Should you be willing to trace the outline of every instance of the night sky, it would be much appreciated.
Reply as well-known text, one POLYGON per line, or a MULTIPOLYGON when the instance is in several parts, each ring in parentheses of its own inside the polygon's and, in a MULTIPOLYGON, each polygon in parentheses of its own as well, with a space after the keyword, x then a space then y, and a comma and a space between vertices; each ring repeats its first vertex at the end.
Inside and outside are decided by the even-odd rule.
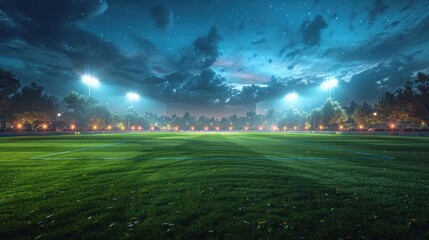
POLYGON ((305 109, 321 103, 327 98, 319 86, 324 80, 335 77, 341 82, 332 95, 346 105, 352 100, 373 102, 386 90, 393 90, 410 80, 420 71, 427 72, 429 67, 429 1, 419 0, 329 0, 288 1, 272 0, 175 0, 165 1, 129 0, 0 0, 0 68, 11 71, 25 84, 35 81, 44 86, 47 92, 61 97, 74 90, 87 95, 86 87, 80 80, 82 75, 89 74, 99 78, 102 86, 92 91, 92 96, 118 113, 124 113, 127 105, 125 94, 129 91, 138 92, 143 98, 137 105, 139 111, 155 111, 163 105, 154 105, 155 100, 166 104, 168 113, 188 111, 195 113, 235 112, 239 113, 253 109, 256 103, 269 98, 279 98, 294 90, 300 94, 305 109))

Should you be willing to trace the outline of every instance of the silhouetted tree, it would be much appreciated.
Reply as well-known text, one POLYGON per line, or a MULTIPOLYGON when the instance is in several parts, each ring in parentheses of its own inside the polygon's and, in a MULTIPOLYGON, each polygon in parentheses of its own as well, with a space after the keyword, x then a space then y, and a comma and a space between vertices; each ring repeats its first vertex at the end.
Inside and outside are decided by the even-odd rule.
POLYGON ((0 124, 1 124, 0 128, 1 128, 5 129, 7 121, 12 118, 12 108, 11 97, 16 94, 20 87, 20 81, 15 77, 13 73, 0 69, 0 124))
POLYGON ((314 109, 309 116, 308 123, 314 129, 319 128, 317 127, 321 126, 326 129, 332 128, 337 125, 344 123, 349 119, 344 108, 342 108, 339 102, 335 101, 332 98, 328 98, 323 106, 319 108, 314 109))
POLYGON ((80 94, 74 91, 72 91, 68 96, 64 97, 65 108, 64 117, 71 123, 79 127, 83 127, 90 128, 90 122, 88 121, 88 117, 92 109, 97 105, 97 101, 89 97, 80 94))
POLYGON ((44 88, 36 83, 31 83, 30 85, 23 87, 21 91, 15 95, 12 99, 13 112, 17 120, 33 125, 43 123, 50 123, 54 121, 59 108, 59 102, 57 98, 53 96, 44 93, 44 88))
POLYGON ((356 124, 361 125, 367 126, 372 125, 376 123, 376 119, 374 115, 374 111, 373 107, 365 102, 361 105, 359 105, 355 108, 353 113, 351 115, 351 119, 353 119, 356 124))

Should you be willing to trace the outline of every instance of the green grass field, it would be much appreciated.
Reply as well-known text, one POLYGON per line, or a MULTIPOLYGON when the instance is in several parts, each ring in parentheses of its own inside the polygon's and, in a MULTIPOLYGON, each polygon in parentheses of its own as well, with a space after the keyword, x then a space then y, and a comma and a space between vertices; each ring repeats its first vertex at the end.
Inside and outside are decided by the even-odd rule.
POLYGON ((0 138, 0 239, 265 239, 429 239, 429 138, 378 136, 358 136, 276 133, 143 133, 129 134, 80 135, 0 138))

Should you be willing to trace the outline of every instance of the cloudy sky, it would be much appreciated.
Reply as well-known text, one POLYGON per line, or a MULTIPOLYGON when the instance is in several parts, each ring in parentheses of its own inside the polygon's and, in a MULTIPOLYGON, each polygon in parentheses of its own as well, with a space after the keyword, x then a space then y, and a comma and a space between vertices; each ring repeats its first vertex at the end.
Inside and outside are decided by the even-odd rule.
POLYGON ((171 111, 187 109, 198 112, 232 109, 249 109, 261 100, 283 96, 289 92, 297 91, 308 106, 324 101, 326 94, 318 87, 324 80, 335 77, 341 83, 332 96, 347 105, 352 99, 360 102, 364 101, 373 102, 383 91, 396 89, 420 71, 428 72, 429 66, 429 1, 423 0, 304 0, 300 1, 284 0, 171 0, 167 1, 141 0, 0 0, 0 68, 12 71, 25 83, 35 81, 44 86, 48 92, 62 97, 73 90, 88 94, 80 80, 82 75, 89 74, 99 78, 102 85, 92 91, 92 96, 120 113, 127 104, 125 94, 129 91, 138 92, 143 97, 139 106, 145 110, 152 110, 144 99, 154 99, 167 104, 171 111))

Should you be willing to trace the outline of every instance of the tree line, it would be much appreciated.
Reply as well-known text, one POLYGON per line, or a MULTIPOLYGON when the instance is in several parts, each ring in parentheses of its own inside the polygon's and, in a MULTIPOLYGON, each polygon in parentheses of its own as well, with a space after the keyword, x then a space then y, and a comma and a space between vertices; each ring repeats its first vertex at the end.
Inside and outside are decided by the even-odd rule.
POLYGON ((124 115, 113 114, 104 106, 99 104, 96 100, 73 91, 61 100, 54 96, 45 93, 43 87, 34 82, 22 88, 20 82, 11 72, 0 69, 0 122, 2 130, 90 130, 94 131, 115 130, 205 130, 338 130, 395 129, 418 129, 427 128, 429 119, 429 76, 419 72, 415 80, 406 82, 404 86, 394 92, 384 92, 375 104, 351 102, 349 106, 344 107, 332 98, 328 98, 323 105, 308 112, 303 111, 293 108, 288 108, 281 112, 277 112, 271 109, 264 114, 249 112, 244 116, 233 115, 226 117, 218 118, 203 116, 196 117, 188 113, 182 115, 162 116, 149 112, 139 115, 131 106, 124 115))

